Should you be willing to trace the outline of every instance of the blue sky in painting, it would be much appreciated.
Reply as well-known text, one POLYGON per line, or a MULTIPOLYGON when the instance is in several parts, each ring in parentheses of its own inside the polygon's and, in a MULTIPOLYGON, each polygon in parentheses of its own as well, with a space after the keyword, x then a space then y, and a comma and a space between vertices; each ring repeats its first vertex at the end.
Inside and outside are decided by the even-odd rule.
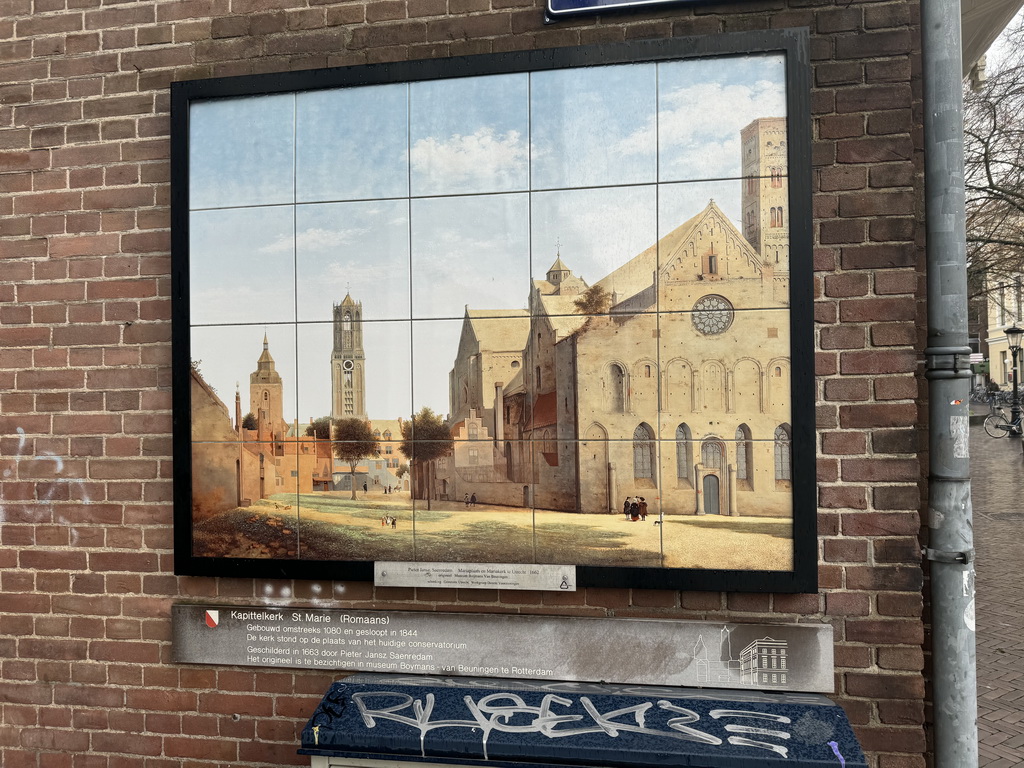
POLYGON ((296 98, 296 193, 298 202, 403 197, 408 195, 408 167, 407 158, 408 136, 408 86, 403 84, 337 89, 298 94, 296 98))
POLYGON ((295 322, 295 293, 293 237, 293 209, 289 206, 263 208, 250 208, 192 212, 190 224, 190 293, 192 324, 225 324, 295 322), (272 244, 288 244, 283 248, 271 248, 272 244))
POLYGON ((535 73, 531 82, 532 176, 534 189, 648 183, 656 181, 656 142, 654 133, 637 132, 637 125, 653 125, 656 105, 656 69, 651 65, 621 65, 535 73))
POLYGON ((330 409, 330 307, 350 292, 364 307, 370 416, 393 418, 410 412, 414 377, 417 401, 447 413, 448 374, 457 348, 461 321, 408 318, 460 318, 466 308, 497 311, 526 308, 530 277, 542 279, 557 254, 588 283, 594 283, 703 209, 712 198, 738 226, 740 218, 740 130, 755 118, 786 115, 783 56, 732 57, 445 80, 195 103, 191 115, 191 207, 238 207, 191 214, 192 324, 252 324, 248 330, 194 332, 194 357, 218 361, 204 372, 222 395, 255 369, 265 324, 288 323, 299 343, 273 340, 302 377, 291 383, 285 418, 320 416, 330 409), (410 374, 416 338, 416 368, 410 374))
POLYGON ((414 83, 410 85, 410 137, 411 187, 413 195, 441 195, 467 193, 491 193, 526 189, 528 182, 528 98, 529 78, 526 73, 414 83))
POLYGON ((473 309, 520 309, 526 306, 530 270, 529 257, 529 196, 525 194, 439 198, 414 200, 412 208, 412 246, 413 316, 417 318, 463 317, 467 305, 473 309))
MULTIPOLYGON (((356 299, 364 298, 364 319, 407 319, 411 317, 408 200, 381 200, 377 201, 307 205, 300 205, 295 208, 297 234, 295 238, 298 321, 331 321, 333 304, 339 303, 350 290, 356 299)), ((291 238, 263 247, 275 251, 292 247, 291 238)))
POLYGON ((289 203, 293 202, 294 95, 284 95, 236 98, 194 103, 189 114, 190 172, 190 209, 289 203))
MULTIPOLYGON (((740 131, 757 117, 785 117, 785 58, 780 55, 736 56, 670 62, 659 65, 659 110, 657 124, 660 181, 682 181, 738 177, 741 173, 740 131)), ((643 133, 650 134, 656 131, 652 120, 643 133)))

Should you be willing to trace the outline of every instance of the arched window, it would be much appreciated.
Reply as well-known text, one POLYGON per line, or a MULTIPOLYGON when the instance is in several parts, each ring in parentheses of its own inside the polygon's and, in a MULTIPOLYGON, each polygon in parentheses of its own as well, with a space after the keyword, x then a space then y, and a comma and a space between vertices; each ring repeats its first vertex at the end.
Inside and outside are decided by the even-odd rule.
POLYGON ((787 485, 791 480, 791 432, 788 424, 781 424, 776 428, 774 436, 774 451, 775 477, 777 485, 787 485))
POLYGON ((535 385, 538 390, 541 388, 541 369, 538 365, 535 369, 535 385))
POLYGON ((776 211, 775 222, 772 226, 777 227, 784 227, 784 210, 782 206, 777 207, 779 208, 772 209, 776 211))
POLYGON ((641 423, 636 428, 633 435, 634 475, 635 480, 648 480, 653 482, 654 476, 655 459, 654 454, 655 447, 653 430, 645 423, 641 423))
POLYGON ((352 317, 349 312, 345 312, 343 316, 343 322, 342 326, 344 331, 351 331, 352 321, 352 317))
POLYGON ((708 469, 722 469, 724 464, 723 455, 724 454, 722 443, 715 439, 708 439, 703 442, 701 448, 701 463, 708 469))
POLYGON ((652 374, 652 366, 648 364, 644 364, 644 378, 651 378, 652 374))
POLYGON ((736 477, 741 488, 752 489, 752 442, 751 433, 747 424, 741 424, 737 429, 735 434, 736 448, 736 477))
POLYGON ((475 423, 470 423, 468 427, 468 438, 471 440, 477 440, 479 436, 479 426, 475 423))
POLYGON ((693 452, 691 431, 687 424, 682 423, 677 426, 675 437, 676 443, 677 479, 681 484, 692 485, 693 452))
POLYGON ((269 397, 268 393, 269 392, 265 391, 263 393, 263 399, 264 401, 268 401, 269 397))
POLYGON ((610 410, 615 413, 624 413, 626 401, 626 377, 624 369, 618 363, 611 363, 608 370, 610 383, 610 410))

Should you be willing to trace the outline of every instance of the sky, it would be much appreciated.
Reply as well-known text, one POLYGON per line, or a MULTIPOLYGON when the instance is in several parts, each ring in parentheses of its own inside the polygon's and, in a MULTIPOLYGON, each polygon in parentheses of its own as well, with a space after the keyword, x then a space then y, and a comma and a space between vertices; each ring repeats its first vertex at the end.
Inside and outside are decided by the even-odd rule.
POLYGON ((248 411, 248 379, 262 351, 264 333, 285 385, 285 419, 302 421, 330 413, 331 308, 349 293, 363 305, 369 416, 392 419, 426 406, 448 413, 448 382, 466 308, 502 312, 526 308, 531 278, 541 280, 557 256, 591 285, 714 201, 739 225, 740 214, 740 130, 755 118, 785 116, 784 60, 780 54, 593 67, 196 102, 190 114, 190 288, 192 355, 208 381, 231 408, 237 381, 248 411))

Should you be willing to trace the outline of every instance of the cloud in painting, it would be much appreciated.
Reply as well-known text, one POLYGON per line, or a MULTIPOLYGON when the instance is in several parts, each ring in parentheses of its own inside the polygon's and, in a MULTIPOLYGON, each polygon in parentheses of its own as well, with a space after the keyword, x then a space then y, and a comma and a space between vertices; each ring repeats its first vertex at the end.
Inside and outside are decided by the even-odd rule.
MULTIPOLYGON (((718 82, 695 83, 662 92, 657 128, 661 147, 661 179, 700 179, 735 177, 741 174, 740 131, 757 118, 785 116, 785 83, 759 79, 749 84, 725 84, 718 82), (711 104, 715 108, 701 108, 711 104)), ((656 127, 653 121, 624 139, 615 150, 624 154, 635 151, 649 143, 656 127)))
POLYGON ((411 161, 413 172, 422 178, 423 192, 449 192, 454 190, 492 191, 512 189, 521 178, 528 156, 527 147, 519 131, 511 129, 503 134, 485 126, 468 135, 456 134, 445 140, 432 137, 416 140, 411 151, 411 161))
POLYGON ((298 234, 293 241, 291 237, 283 236, 257 249, 261 253, 292 253, 293 247, 299 250, 327 250, 342 247, 351 243, 358 237, 369 231, 363 228, 355 228, 336 230, 314 227, 306 230, 298 234))

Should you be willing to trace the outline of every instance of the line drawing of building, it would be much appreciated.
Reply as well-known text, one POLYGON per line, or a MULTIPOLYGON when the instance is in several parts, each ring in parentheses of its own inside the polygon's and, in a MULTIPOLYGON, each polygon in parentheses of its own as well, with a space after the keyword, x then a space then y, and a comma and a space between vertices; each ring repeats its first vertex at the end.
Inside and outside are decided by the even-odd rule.
POLYGON ((694 644, 693 659, 697 672, 697 683, 710 686, 726 684, 761 688, 787 686, 789 677, 788 642, 766 637, 753 640, 741 650, 738 657, 732 655, 732 629, 724 625, 720 631, 718 652, 713 658, 702 633, 694 644))

